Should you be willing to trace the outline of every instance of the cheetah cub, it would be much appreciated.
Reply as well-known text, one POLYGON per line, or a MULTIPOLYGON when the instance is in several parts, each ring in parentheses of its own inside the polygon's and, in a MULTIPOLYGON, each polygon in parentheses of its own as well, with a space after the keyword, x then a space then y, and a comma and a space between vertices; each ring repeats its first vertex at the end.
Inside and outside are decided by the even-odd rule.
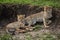
POLYGON ((14 32, 17 30, 21 30, 18 28, 23 27, 25 26, 23 22, 24 16, 25 15, 19 15, 18 17, 18 21, 11 23, 9 23, 6 27, 6 32, 9 33, 10 31, 11 35, 13 31, 14 32), (20 18, 20 19, 19 20, 19 18, 20 18))
POLYGON ((33 14, 31 15, 26 17, 25 19, 25 23, 29 25, 28 26, 34 25, 36 22, 43 22, 43 23, 45 27, 49 27, 50 26, 46 26, 51 23, 51 20, 48 19, 52 17, 52 7, 48 6, 44 6, 44 11, 38 12, 40 13, 33 14))

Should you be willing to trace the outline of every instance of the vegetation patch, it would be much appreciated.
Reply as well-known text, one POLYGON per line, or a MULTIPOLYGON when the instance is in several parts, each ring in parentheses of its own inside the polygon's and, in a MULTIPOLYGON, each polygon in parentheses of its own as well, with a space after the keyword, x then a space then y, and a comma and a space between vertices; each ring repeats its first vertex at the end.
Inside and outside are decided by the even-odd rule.
POLYGON ((16 4, 28 4, 41 6, 47 5, 56 7, 60 7, 59 2, 60 4, 60 0, 0 0, 0 3, 6 3, 11 4, 9 3, 16 4))
POLYGON ((41 34, 36 34, 33 38, 32 35, 28 35, 26 36, 26 40, 57 40, 57 39, 56 35, 50 34, 45 34, 39 35, 41 34))
POLYGON ((1 36, 0 35, 0 40, 12 40, 12 36, 9 34, 5 34, 1 36))
POLYGON ((43 28, 43 25, 35 25, 34 28, 35 26, 34 30, 36 31, 43 28))

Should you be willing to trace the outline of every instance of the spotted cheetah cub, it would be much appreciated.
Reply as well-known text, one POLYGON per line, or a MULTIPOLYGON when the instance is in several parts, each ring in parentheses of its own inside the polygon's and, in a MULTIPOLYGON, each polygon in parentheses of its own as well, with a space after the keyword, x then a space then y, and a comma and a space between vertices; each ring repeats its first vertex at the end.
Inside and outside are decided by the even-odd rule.
POLYGON ((28 26, 34 25, 36 22, 43 22, 43 23, 45 27, 49 27, 50 26, 46 26, 51 23, 51 20, 48 19, 52 17, 52 7, 48 6, 44 6, 44 11, 38 12, 40 13, 33 14, 31 15, 26 17, 25 19, 25 23, 29 25, 28 26))
POLYGON ((25 26, 23 22, 24 16, 25 15, 19 15, 18 17, 18 21, 11 23, 9 23, 6 27, 6 32, 8 33, 11 32, 9 33, 13 32, 17 30, 19 30, 20 27, 24 27, 25 26), (20 19, 19 20, 19 18, 20 18, 20 19))

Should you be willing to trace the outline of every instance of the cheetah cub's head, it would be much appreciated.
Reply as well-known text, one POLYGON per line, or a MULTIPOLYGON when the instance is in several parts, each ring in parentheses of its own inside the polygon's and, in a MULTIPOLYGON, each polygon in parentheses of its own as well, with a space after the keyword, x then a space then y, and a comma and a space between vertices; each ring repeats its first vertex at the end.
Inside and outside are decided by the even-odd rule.
POLYGON ((50 6, 44 6, 44 12, 46 12, 48 16, 48 18, 51 18, 52 16, 52 7, 50 6))
POLYGON ((25 17, 25 15, 17 15, 17 20, 19 21, 23 21, 25 17))

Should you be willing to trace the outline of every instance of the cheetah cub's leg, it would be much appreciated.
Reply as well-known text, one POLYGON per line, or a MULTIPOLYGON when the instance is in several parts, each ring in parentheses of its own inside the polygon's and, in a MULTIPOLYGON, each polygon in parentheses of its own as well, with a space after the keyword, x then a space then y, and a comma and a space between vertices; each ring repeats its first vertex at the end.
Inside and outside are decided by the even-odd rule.
POLYGON ((49 27, 47 21, 47 19, 45 18, 43 18, 43 23, 45 27, 49 27))
POLYGON ((32 21, 29 21, 28 23, 28 27, 30 27, 32 25, 32 21))
POLYGON ((48 20, 48 25, 52 23, 52 21, 50 20, 48 20))
POLYGON ((46 19, 47 26, 48 25, 52 23, 52 20, 46 19))

